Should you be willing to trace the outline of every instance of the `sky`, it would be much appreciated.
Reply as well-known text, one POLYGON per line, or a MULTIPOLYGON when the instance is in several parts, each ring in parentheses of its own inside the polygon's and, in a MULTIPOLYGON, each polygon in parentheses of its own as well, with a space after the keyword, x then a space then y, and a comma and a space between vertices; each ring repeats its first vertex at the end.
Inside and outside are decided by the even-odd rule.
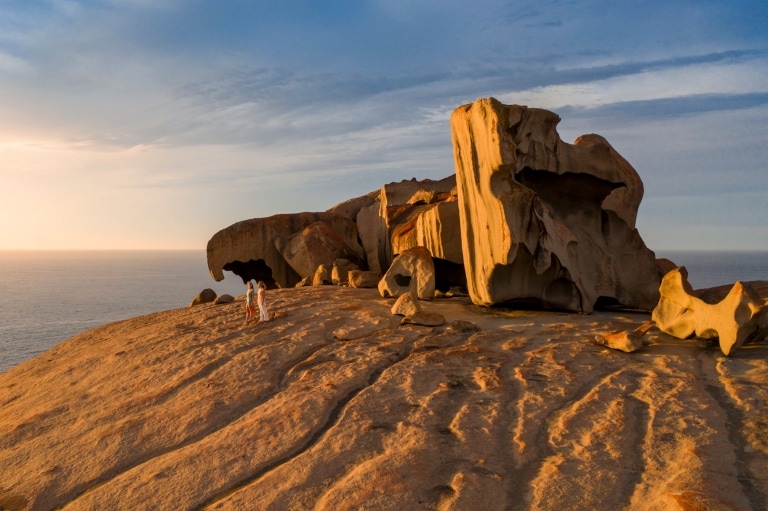
POLYGON ((557 131, 566 143, 585 133, 600 133, 638 172, 646 188, 636 224, 647 246, 655 251, 713 249, 768 250, 768 1, 460 0, 0 0, 0 249, 203 249, 214 233, 240 220, 306 211, 323 211, 338 203, 404 179, 439 179, 455 173, 449 121, 453 109, 483 97, 555 111, 562 119, 557 131))

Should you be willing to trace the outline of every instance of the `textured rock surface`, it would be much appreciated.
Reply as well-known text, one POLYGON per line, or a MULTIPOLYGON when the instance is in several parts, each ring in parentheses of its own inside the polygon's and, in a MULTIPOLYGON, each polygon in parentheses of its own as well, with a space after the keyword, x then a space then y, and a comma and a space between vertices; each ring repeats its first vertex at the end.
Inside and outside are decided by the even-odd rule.
POLYGON ((355 288, 377 288, 382 275, 378 272, 358 270, 352 270, 348 273, 349 279, 349 286, 355 288))
POLYGON ((331 275, 333 285, 341 285, 348 284, 349 278, 349 272, 360 269, 358 265, 346 259, 337 259, 333 264, 331 275))
POLYGON ((532 312, 479 314, 468 298, 422 302, 426 312, 442 313, 450 323, 440 327, 402 326, 375 290, 327 286, 273 290, 268 297, 276 320, 241 328, 243 301, 167 311, 99 327, 79 335, 0 375, 0 508, 176 511, 180 509, 471 510, 617 510, 768 509, 768 441, 764 432, 768 402, 768 346, 759 342, 727 359, 713 346, 681 341, 654 329, 646 333, 643 352, 629 355, 595 345, 592 338, 599 332, 631 329, 649 315, 597 311, 591 315, 532 312), (453 328, 460 321, 483 329, 453 328))
POLYGON ((718 301, 709 303, 697 297, 687 280, 687 270, 683 266, 666 274, 662 280, 660 291, 661 297, 651 316, 660 330, 683 340, 694 336, 705 339, 717 339, 722 353, 727 356, 750 340, 762 340, 768 338, 768 295, 761 296, 748 284, 737 282, 733 285, 725 296, 712 297, 718 301))
POLYGON ((207 247, 207 258, 209 271, 214 280, 221 281, 224 277, 223 270, 231 271, 245 280, 251 279, 264 281, 270 287, 292 287, 303 278, 286 262, 275 245, 275 240, 301 231, 306 227, 321 220, 330 227, 349 247, 362 256, 362 248, 359 243, 356 224, 343 216, 325 212, 326 213, 302 213, 277 215, 238 222, 216 233, 209 241, 207 247))
POLYGON ((397 299, 392 307, 391 312, 392 314, 406 316, 417 313, 422 311, 419 301, 412 292, 406 292, 397 299))
POLYGON ((420 299, 431 299, 435 292, 435 277, 434 264, 430 253, 425 247, 414 247, 397 256, 377 286, 382 297, 398 297, 406 292, 410 292, 420 299))
POLYGON ((217 296, 216 292, 213 289, 208 288, 204 289, 194 297, 190 303, 190 307, 207 303, 213 302, 216 300, 217 296))
MULTIPOLYGON (((455 176, 450 176, 438 181, 413 179, 386 184, 381 188, 377 200, 372 203, 364 202, 356 217, 361 240, 371 270, 384 273, 396 255, 415 246, 426 246, 434 256, 446 259, 456 263, 463 263, 458 222, 458 210, 455 203, 456 197, 450 193, 455 187, 455 176)), ((344 209, 341 205, 332 209, 344 209)))
POLYGON ((235 298, 231 295, 227 294, 223 294, 221 295, 216 297, 214 301, 214 304, 226 304, 234 302, 235 298))
POLYGON ((451 118, 460 215, 463 233, 463 255, 470 295, 475 303, 485 305, 524 301, 567 310, 591 312, 598 301, 651 311, 657 302, 660 278, 653 253, 646 248, 635 227, 635 218, 644 190, 636 171, 599 135, 580 136, 572 145, 561 141, 555 127, 561 118, 545 110, 502 104, 491 97, 456 109, 451 118))
POLYGON ((333 284, 332 279, 332 268, 324 264, 320 264, 316 269, 313 276, 312 283, 313 286, 329 285, 333 284))
POLYGON ((350 247, 341 236, 322 220, 309 225, 300 231, 288 237, 279 237, 275 239, 275 246, 288 264, 303 278, 314 274, 319 265, 325 265, 331 268, 337 259, 346 259, 362 264, 363 253, 359 244, 355 243, 357 250, 350 247))

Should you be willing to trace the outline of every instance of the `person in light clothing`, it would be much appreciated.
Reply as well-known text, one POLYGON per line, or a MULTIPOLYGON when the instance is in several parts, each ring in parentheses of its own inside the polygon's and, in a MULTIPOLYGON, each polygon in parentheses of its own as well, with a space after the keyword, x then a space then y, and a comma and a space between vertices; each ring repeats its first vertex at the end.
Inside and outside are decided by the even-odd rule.
POLYGON ((269 316, 267 308, 266 299, 266 284, 262 281, 258 282, 257 302, 260 312, 260 321, 269 321, 269 316))
POLYGON ((247 284, 246 299, 246 315, 244 324, 246 324, 255 318, 255 292, 252 281, 249 280, 247 284))

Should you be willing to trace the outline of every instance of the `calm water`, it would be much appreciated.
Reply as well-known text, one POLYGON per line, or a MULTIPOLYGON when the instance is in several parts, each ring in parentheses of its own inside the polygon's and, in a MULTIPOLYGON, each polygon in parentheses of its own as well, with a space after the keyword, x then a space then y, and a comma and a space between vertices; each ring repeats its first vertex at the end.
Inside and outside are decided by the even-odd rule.
MULTIPOLYGON (((226 271, 224 282, 214 282, 208 274, 205 253, 201 251, 146 251, 46 252, 0 251, 0 372, 36 355, 78 333, 96 326, 153 312, 185 307, 200 290, 210 287, 220 294, 226 293, 236 296, 244 293, 245 288, 239 278, 226 271)), ((657 257, 665 257, 688 269, 690 282, 695 289, 749 280, 768 280, 768 252, 657 252, 657 257)))
POLYGON ((0 372, 36 355, 78 333, 96 326, 153 312, 184 307, 204 288, 212 288, 219 294, 227 293, 236 296, 245 293, 245 287, 237 276, 226 271, 224 282, 215 282, 208 274, 205 251, 0 251, 0 372))

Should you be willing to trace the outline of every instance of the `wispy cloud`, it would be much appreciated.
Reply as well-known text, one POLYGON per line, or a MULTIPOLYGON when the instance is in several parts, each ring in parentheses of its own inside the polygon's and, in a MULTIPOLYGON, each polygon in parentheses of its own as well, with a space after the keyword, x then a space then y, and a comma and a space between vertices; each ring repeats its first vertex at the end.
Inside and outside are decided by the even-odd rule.
POLYGON ((753 179, 764 158, 746 144, 764 148, 768 102, 768 39, 763 28, 768 17, 765 2, 741 1, 727 5, 680 0, 658 4, 620 5, 599 0, 522 2, 480 0, 473 5, 456 1, 345 0, 322 4, 309 0, 284 3, 223 1, 212 3, 175 0, 13 0, 0 4, 0 168, 12 170, 13 204, 27 212, 37 186, 55 203, 63 190, 85 203, 92 199, 66 183, 86 183, 89 190, 121 190, 129 199, 114 201, 127 218, 131 200, 146 203, 146 197, 173 197, 183 221, 208 227, 263 214, 325 207, 398 178, 440 178, 454 172, 448 120, 452 109, 480 97, 495 96, 503 101, 553 109, 561 115, 563 136, 595 131, 604 135, 643 172, 648 196, 681 194, 685 188, 657 169, 666 165, 699 177, 693 190, 704 198, 723 186, 719 167, 727 164, 713 143, 743 147, 736 173, 743 182, 753 179), (194 206, 203 195, 217 207, 215 212, 197 213, 194 206), (684 130, 696 130, 696 137, 679 137, 684 130))

